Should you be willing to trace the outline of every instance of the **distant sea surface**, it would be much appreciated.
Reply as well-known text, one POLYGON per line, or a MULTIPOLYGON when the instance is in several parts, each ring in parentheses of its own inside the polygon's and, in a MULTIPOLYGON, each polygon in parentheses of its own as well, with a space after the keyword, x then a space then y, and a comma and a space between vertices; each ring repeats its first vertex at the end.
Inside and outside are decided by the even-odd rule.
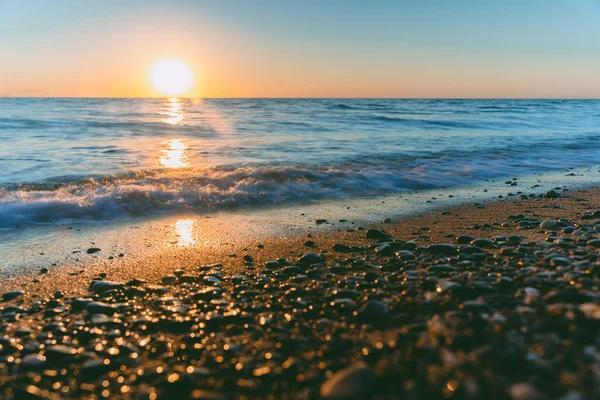
POLYGON ((110 220, 130 215, 139 217, 158 213, 197 212, 308 203, 446 187, 459 187, 498 178, 509 178, 600 164, 600 100, 482 100, 216 99, 197 101, 186 99, 27 99, 5 98, 0 99, 0 229, 12 229, 30 225, 110 220))

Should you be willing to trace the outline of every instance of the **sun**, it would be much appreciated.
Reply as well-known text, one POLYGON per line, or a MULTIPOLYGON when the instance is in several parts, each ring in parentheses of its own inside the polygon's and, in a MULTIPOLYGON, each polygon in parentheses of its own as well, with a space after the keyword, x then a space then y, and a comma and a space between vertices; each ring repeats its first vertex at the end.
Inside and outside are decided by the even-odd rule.
POLYGON ((157 62, 150 71, 149 76, 150 81, 156 90, 162 94, 168 96, 177 96, 186 92, 190 89, 195 77, 188 65, 181 61, 176 59, 164 59, 157 62))

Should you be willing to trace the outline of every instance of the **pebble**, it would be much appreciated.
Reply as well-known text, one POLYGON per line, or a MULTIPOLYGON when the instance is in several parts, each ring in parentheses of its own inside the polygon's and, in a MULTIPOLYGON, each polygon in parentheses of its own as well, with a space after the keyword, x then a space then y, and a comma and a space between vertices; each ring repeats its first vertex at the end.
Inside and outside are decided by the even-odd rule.
POLYGON ((460 244, 468 244, 472 242, 475 238, 473 236, 467 235, 461 235, 456 238, 457 243, 460 244))
POLYGON ((492 240, 483 238, 477 238, 479 239, 474 239, 471 243, 471 245, 482 248, 490 248, 494 246, 494 242, 492 240))
POLYGON ((544 220, 546 221, 542 221, 539 225, 540 229, 550 230, 555 229, 557 225, 557 221, 555 220, 544 220))
POLYGON ((103 314, 95 314, 91 316, 90 321, 92 324, 97 325, 103 325, 109 323, 111 320, 107 315, 103 314))
POLYGON ((16 290, 15 291, 11 291, 7 292, 2 295, 2 300, 5 301, 9 301, 21 296, 25 294, 25 292, 24 291, 16 290))
POLYGON ((390 237, 391 236, 381 230, 373 229, 369 229, 366 233, 366 238, 377 239, 381 239, 390 237))
POLYGON ((101 314, 112 315, 117 312, 117 307, 113 305, 102 302, 93 301, 88 303, 87 303, 85 307, 86 311, 92 314, 101 314))
MULTIPOLYGON (((337 252, 344 253, 352 252, 351 251, 351 247, 347 245, 339 243, 337 243, 333 245, 333 250, 337 252)), ((599 241, 600 243, 600 240, 599 241)))
POLYGON ((124 284, 122 283, 107 281, 94 281, 91 286, 91 290, 96 293, 102 293, 111 290, 120 289, 124 287, 124 284))
POLYGON ((437 244, 433 244, 428 247, 428 251, 435 254, 454 255, 456 254, 458 249, 456 245, 443 243, 439 243, 437 244))
POLYGON ((325 261, 324 257, 318 254, 314 253, 307 253, 303 255, 302 255, 298 261, 298 264, 304 266, 308 266, 325 262, 325 261))
MULTIPOLYGON (((597 224, 556 218, 553 228, 543 229, 544 223, 531 210, 509 216, 508 221, 494 221, 453 229, 445 227, 442 235, 453 243, 437 243, 440 231, 417 229, 413 234, 397 239, 378 229, 368 235, 372 242, 336 243, 332 249, 290 257, 289 249, 282 249, 281 258, 260 264, 245 250, 241 259, 227 259, 232 269, 215 264, 175 270, 169 275, 130 280, 126 283, 92 280, 88 297, 71 297, 71 290, 17 296, 18 303, 4 303, 0 313, 0 371, 0 398, 43 398, 58 392, 68 398, 106 397, 111 398, 231 398, 375 398, 564 398, 570 393, 590 393, 599 354, 597 332, 600 310, 597 224), (478 237, 467 234, 477 229, 478 237)), ((95 279, 107 279, 104 272, 95 279)))
POLYGON ((508 391, 510 396, 512 400, 542 400, 547 398, 537 391, 537 389, 531 384, 526 382, 514 383, 516 384, 511 385, 508 391))
POLYGON ((48 362, 67 362, 73 360, 77 354, 77 350, 73 347, 64 345, 53 345, 48 347, 45 351, 45 356, 48 362))
POLYGON ((389 313, 389 308, 387 304, 381 301, 375 300, 369 300, 360 311, 361 315, 365 318, 372 320, 376 320, 387 317, 389 313))
POLYGON ((373 370, 364 362, 358 362, 337 372, 321 386, 320 395, 325 399, 367 399, 370 395, 376 383, 376 376, 373 370))
POLYGON ((592 303, 582 303, 584 304, 580 304, 578 308, 584 313, 585 317, 589 319, 600 320, 600 307, 598 304, 592 303))
POLYGON ((386 243, 376 248, 375 252, 381 255, 388 255, 393 254, 393 252, 392 245, 391 247, 390 245, 386 243))
POLYGON ((43 369, 46 364, 46 357, 40 354, 30 354, 22 358, 20 365, 20 368, 27 370, 38 370, 43 369))

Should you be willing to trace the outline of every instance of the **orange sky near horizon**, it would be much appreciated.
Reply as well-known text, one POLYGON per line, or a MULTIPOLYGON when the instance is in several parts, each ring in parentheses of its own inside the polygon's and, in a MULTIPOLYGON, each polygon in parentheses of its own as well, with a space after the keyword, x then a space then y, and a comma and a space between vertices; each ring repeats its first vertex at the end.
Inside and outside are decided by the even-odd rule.
POLYGON ((260 0, 253 4, 233 1, 227 4, 202 1, 177 3, 179 7, 166 9, 163 2, 148 1, 144 6, 136 2, 72 2, 68 1, 23 3, 9 0, 0 3, 0 54, 4 55, 0 68, 0 96, 31 97, 165 97, 150 84, 148 74, 154 64, 163 58, 176 58, 189 65, 196 77, 193 86, 183 97, 296 97, 513 98, 600 98, 600 54, 593 38, 600 28, 591 24, 599 14, 595 8, 571 7, 567 1, 544 14, 538 9, 515 2, 498 7, 470 2, 468 8, 451 6, 444 2, 428 2, 428 8, 409 1, 410 6, 376 0, 370 7, 357 3, 343 8, 317 2, 295 4, 260 0), (559 31, 568 27, 578 28, 570 37, 559 31))

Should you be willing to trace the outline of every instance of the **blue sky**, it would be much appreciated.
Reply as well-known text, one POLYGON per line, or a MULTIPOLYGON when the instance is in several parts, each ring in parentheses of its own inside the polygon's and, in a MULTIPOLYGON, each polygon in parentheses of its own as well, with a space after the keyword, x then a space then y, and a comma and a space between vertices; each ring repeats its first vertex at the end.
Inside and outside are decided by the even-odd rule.
POLYGON ((165 57, 175 57, 189 64, 197 76, 194 94, 209 97, 552 97, 599 98, 600 91, 600 2, 595 0, 463 1, 415 1, 293 0, 81 1, 0 0, 0 96, 42 95, 53 96, 153 96, 146 74, 152 64, 165 57))

